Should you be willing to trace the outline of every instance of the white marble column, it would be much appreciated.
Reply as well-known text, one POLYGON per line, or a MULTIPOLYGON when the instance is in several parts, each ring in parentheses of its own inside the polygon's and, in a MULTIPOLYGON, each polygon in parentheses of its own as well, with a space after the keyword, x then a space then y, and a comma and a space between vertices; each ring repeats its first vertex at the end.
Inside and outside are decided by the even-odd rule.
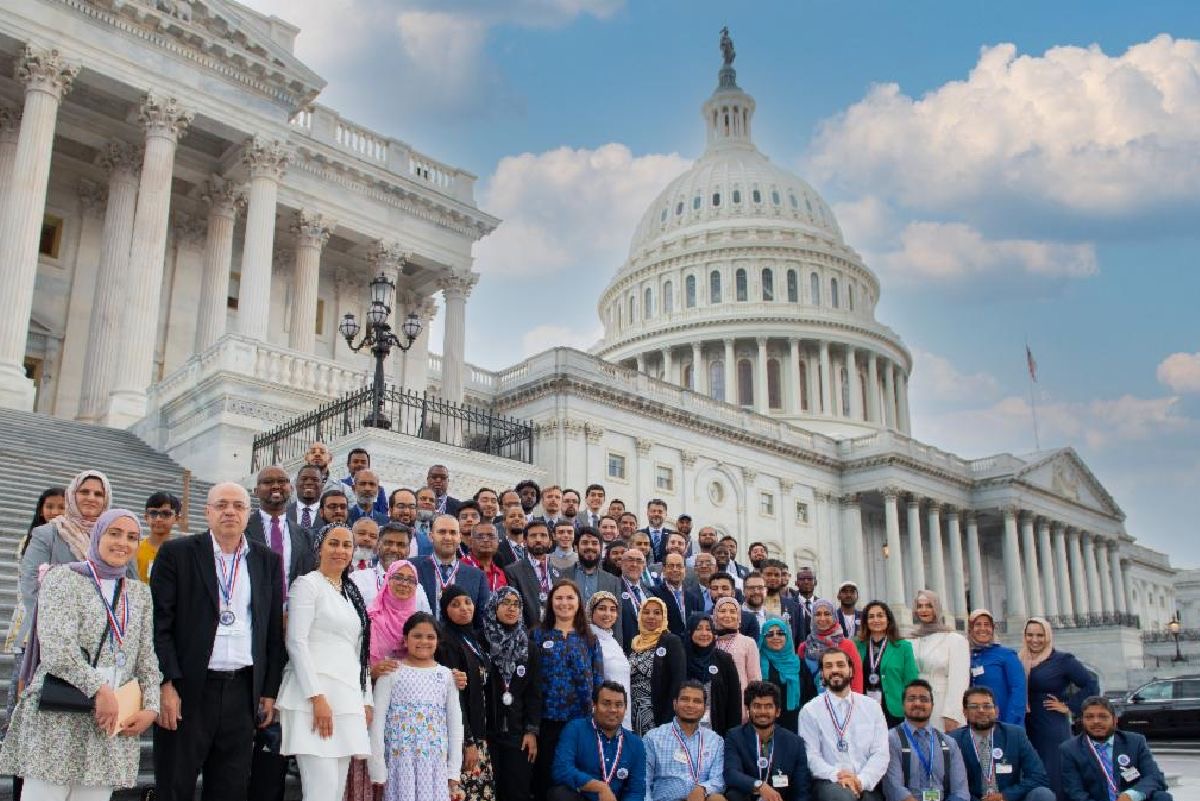
MULTIPOLYGON (((970 603, 976 608, 984 608, 987 604, 978 531, 978 522, 975 512, 966 510, 965 514, 967 535, 967 553, 969 577, 970 603)), ((972 610, 968 609, 967 614, 972 610)))
POLYGON ((833 415, 840 417, 847 416, 843 395, 843 374, 844 360, 840 354, 835 352, 831 349, 831 391, 833 415))
POLYGON ((1059 609, 1055 563, 1053 558, 1050 531, 1050 525, 1046 518, 1040 516, 1037 521, 1037 540, 1042 592, 1044 596, 1044 612, 1047 617, 1054 618, 1059 615, 1059 609))
POLYGON ((901 369, 897 369, 896 382, 896 389, 898 409, 897 417, 898 423, 897 427, 905 434, 911 434, 911 423, 907 389, 907 374, 901 369))
POLYGON ((1125 593, 1125 584, 1120 561, 1119 548, 1119 543, 1115 540, 1110 543, 1108 556, 1110 567, 1114 599, 1115 611, 1122 615, 1130 613, 1125 593))
POLYGON ((755 394, 755 410, 761 414, 767 414, 769 410, 768 377, 767 372, 768 340, 764 337, 757 337, 756 342, 756 347, 755 394))
POLYGON ((913 496, 907 504, 907 531, 909 546, 909 563, 910 590, 914 595, 918 590, 927 588, 925 570, 924 550, 921 527, 921 505, 919 497, 913 496))
POLYGON ((867 359, 867 373, 866 412, 868 421, 878 423, 880 419, 878 375, 878 356, 873 352, 869 352, 867 359))
POLYGON ((662 380, 672 384, 676 384, 679 382, 673 374, 674 370, 674 363, 672 349, 671 347, 666 347, 661 350, 661 357, 663 368, 663 373, 662 380))
POLYGON ((192 120, 193 114, 180 106, 177 99, 150 94, 141 106, 140 117, 145 129, 145 145, 125 285, 125 301, 122 318, 121 345, 104 424, 114 427, 127 427, 146 415, 146 391, 152 382, 170 210, 172 180, 177 143, 192 120))
MULTIPOLYGON (((312 353, 314 349, 316 316, 320 277, 320 261, 323 248, 336 224, 319 213, 302 208, 296 215, 290 230, 295 234, 295 262, 289 340, 290 349, 304 353, 312 353)), ((393 308, 393 320, 402 323, 399 310, 393 308)))
POLYGON ((808 415, 818 415, 822 413, 820 402, 821 397, 819 360, 812 348, 809 346, 805 348, 806 355, 808 415))
POLYGON ((1091 614, 1089 599, 1088 587, 1080 538, 1082 532, 1072 527, 1066 530, 1069 544, 1071 585, 1076 616, 1086 617, 1091 614))
POLYGON ((1084 565, 1087 577, 1089 606, 1092 615, 1100 615, 1104 610, 1096 557, 1096 535, 1092 532, 1083 532, 1082 539, 1084 565))
POLYGON ((645 373, 647 367, 645 355, 644 353, 638 353, 635 358, 637 372, 641 373, 645 373))
POLYGON ((897 488, 889 487, 883 490, 886 533, 886 543, 888 547, 888 557, 886 561, 886 592, 888 605, 897 610, 906 605, 902 549, 901 544, 898 502, 900 492, 897 488))
POLYGON ((1060 615, 1067 617, 1073 617, 1075 613, 1071 585, 1072 576, 1068 566, 1067 545, 1067 537, 1065 528, 1062 523, 1054 522, 1051 530, 1054 552, 1054 561, 1059 601, 1060 615))
POLYGON ((443 293, 446 313, 442 360, 442 396, 447 400, 460 405, 463 401, 465 384, 465 308, 467 298, 479 277, 470 273, 462 275, 454 275, 443 278, 439 285, 443 293))
POLYGON ((858 366, 857 352, 855 348, 848 346, 846 354, 846 367, 848 372, 850 401, 849 416, 854 420, 859 421, 864 419, 863 396, 862 386, 858 366))
POLYGON ((708 395, 708 389, 707 372, 703 357, 703 345, 699 342, 693 342, 691 345, 692 361, 692 390, 701 395, 708 395))
POLYGON ((820 395, 821 399, 821 406, 820 413, 826 416, 834 416, 832 401, 832 380, 829 344, 823 339, 819 344, 820 395))
POLYGON ((735 343, 733 339, 725 339, 723 343, 724 349, 723 360, 724 386, 724 401, 736 405, 740 403, 736 376, 735 349, 735 343))
POLYGON ((842 542, 844 571, 847 575, 836 577, 835 581, 853 580, 861 587, 867 586, 866 566, 867 562, 860 497, 856 494, 851 494, 842 497, 840 501, 842 512, 842 530, 845 536, 842 542))
POLYGON ((884 364, 883 376, 884 380, 883 414, 886 427, 894 430, 898 429, 896 413, 895 392, 895 364, 887 360, 884 364))
POLYGON ((0 204, 0 278, 6 299, 4 314, 0 316, 0 407, 29 410, 33 408, 35 388, 25 374, 24 361, 38 265, 39 242, 44 214, 57 114, 62 99, 78 72, 78 67, 67 63, 57 51, 27 47, 16 59, 15 78, 26 88, 18 138, 9 179, 3 193, 13 201, 0 204))
POLYGON ((244 204, 244 195, 239 187, 222 176, 214 174, 205 185, 202 196, 209 207, 200 291, 198 301, 197 325, 194 352, 200 354, 212 347, 225 333, 235 224, 238 211, 244 204))
POLYGON ((1003 509, 1004 530, 1003 549, 1003 561, 1005 577, 1006 593, 1008 604, 1007 618, 1018 626, 1023 625, 1027 612, 1026 599, 1021 572, 1019 540, 1017 516, 1018 508, 1009 506, 1003 509))
POLYGON ((1113 588, 1111 568, 1109 564, 1109 548, 1106 540, 1101 538, 1097 544, 1096 553, 1098 574, 1103 606, 1102 611, 1110 615, 1116 611, 1113 595, 1113 588))
POLYGON ((125 303, 125 276, 130 252, 142 154, 139 148, 127 142, 117 140, 108 143, 98 160, 98 164, 109 172, 108 190, 101 249, 82 371, 80 404, 77 419, 87 422, 98 422, 104 417, 118 359, 119 342, 125 303))
POLYGON ((244 243, 242 256, 238 313, 238 329, 241 334, 252 339, 265 341, 268 337, 271 305, 272 272, 278 189, 290 155, 282 142, 255 138, 245 143, 240 159, 249 172, 249 183, 244 243))
POLYGON ((802 385, 800 369, 800 341, 794 338, 789 340, 789 352, 790 366, 787 373, 790 383, 790 391, 787 399, 790 414, 799 415, 803 412, 802 385))
POLYGON ((0 218, 2 218, 2 208, 11 185, 16 159, 22 114, 20 110, 6 106, 0 106, 0 218))
POLYGON ((949 545, 950 574, 948 578, 947 595, 945 599, 946 606, 952 615, 965 620, 968 614, 965 587, 966 573, 959 513, 956 507, 948 506, 946 510, 946 529, 949 545))
POLYGON ((930 567, 931 573, 931 589, 947 604, 947 596, 945 558, 941 528, 941 504, 932 499, 929 504, 927 521, 928 525, 930 567))
POLYGON ((416 312, 422 325, 420 333, 406 352, 392 355, 402 363, 402 377, 399 382, 405 391, 421 394, 429 390, 428 370, 429 366, 429 341, 431 325, 437 311, 437 303, 433 297, 420 297, 410 293, 397 294, 404 300, 397 299, 405 318, 409 312, 416 312))
POLYGON ((1044 610, 1038 567, 1038 555, 1034 531, 1034 520, 1031 513, 1023 512, 1020 517, 1021 540, 1027 597, 1028 611, 1031 616, 1043 616, 1044 610))

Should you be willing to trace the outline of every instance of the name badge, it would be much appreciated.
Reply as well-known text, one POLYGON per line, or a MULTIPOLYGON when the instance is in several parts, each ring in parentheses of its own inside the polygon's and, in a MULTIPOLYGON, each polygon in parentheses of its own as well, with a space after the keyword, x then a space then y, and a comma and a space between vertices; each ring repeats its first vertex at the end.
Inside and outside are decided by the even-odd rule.
POLYGON ((1135 767, 1131 767, 1125 768, 1121 770, 1122 779, 1126 782, 1132 782, 1137 780, 1141 775, 1139 770, 1135 767))
POLYGON ((995 772, 998 774, 1011 774, 1013 771, 1013 766, 1010 764, 996 764, 995 767, 995 772))
POLYGON ((524 677, 526 674, 526 668, 523 664, 516 667, 516 675, 519 677, 524 677))
POLYGON ((629 774, 628 769, 622 767, 617 770, 616 774, 616 778, 620 780, 624 780, 628 778, 629 774))
POLYGON ((776 773, 771 779, 771 786, 775 788, 787 788, 789 785, 789 777, 782 773, 776 773))
POLYGON ((941 791, 937 789, 926 789, 922 791, 921 801, 941 801, 941 791))
POLYGON ((689 763, 689 759, 688 755, 685 751, 681 750, 676 750, 673 756, 674 760, 681 763, 689 763))
POLYGON ((244 619, 244 615, 239 615, 231 625, 217 625, 216 636, 243 636, 247 634, 247 625, 244 619))
POLYGON ((545 640, 542 647, 546 650, 552 650, 554 647, 554 640, 545 640))
POLYGON ((984 674, 984 670, 983 666, 972 666, 970 670, 970 674, 976 677, 980 676, 984 674))

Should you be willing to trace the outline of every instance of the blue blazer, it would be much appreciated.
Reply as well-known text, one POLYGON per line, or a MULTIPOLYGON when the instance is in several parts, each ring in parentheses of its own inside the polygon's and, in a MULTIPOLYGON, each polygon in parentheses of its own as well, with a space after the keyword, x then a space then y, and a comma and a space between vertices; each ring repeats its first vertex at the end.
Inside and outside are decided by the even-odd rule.
MULTIPOLYGON (((1005 773, 996 772, 996 777, 999 790, 1008 800, 1021 801, 1033 788, 1050 786, 1042 762, 1023 729, 1018 726, 997 721, 993 733, 993 748, 999 748, 1003 752, 1002 763, 1012 766, 1013 771, 1005 773)), ((969 726, 963 726, 946 735, 954 738, 961 752, 966 770, 970 793, 973 799, 981 798, 984 793, 982 773, 969 726)))
MULTIPOLYGON (((788 777, 788 787, 776 789, 785 801, 809 801, 811 780, 803 740, 796 734, 776 724, 773 736, 773 753, 769 776, 773 777, 781 773, 788 777)), ((757 742, 758 736, 752 724, 747 723, 731 729, 725 736, 724 765, 724 775, 727 788, 749 795, 753 794, 754 784, 759 778, 757 742)))
POLYGON ((703 599, 698 591, 682 587, 682 593, 686 614, 681 616, 678 606, 670 590, 662 582, 653 588, 650 594, 663 600, 667 607, 668 619, 668 630, 677 636, 684 638, 686 634, 686 620, 692 613, 705 611, 703 599))
MULTIPOLYGON (((1166 782, 1151 753, 1145 737, 1137 733, 1117 731, 1113 739, 1113 763, 1118 795, 1132 789, 1139 792, 1149 801, 1170 801, 1171 797, 1166 791, 1166 782), (1137 769, 1138 777, 1128 781, 1122 775, 1121 757, 1128 757, 1128 767, 1137 769)), ((1063 798, 1067 801, 1108 801, 1107 784, 1101 768, 1088 745, 1086 734, 1081 734, 1061 744, 1063 798)))
MULTIPOLYGON (((490 597, 490 591, 486 578, 481 570, 465 563, 459 562, 458 571, 452 583, 462 589, 471 596, 475 604, 474 624, 477 628, 482 626, 482 616, 484 607, 490 597)), ((436 617, 439 603, 438 585, 435 573, 434 556, 418 557, 415 561, 419 582, 424 590, 436 617)))

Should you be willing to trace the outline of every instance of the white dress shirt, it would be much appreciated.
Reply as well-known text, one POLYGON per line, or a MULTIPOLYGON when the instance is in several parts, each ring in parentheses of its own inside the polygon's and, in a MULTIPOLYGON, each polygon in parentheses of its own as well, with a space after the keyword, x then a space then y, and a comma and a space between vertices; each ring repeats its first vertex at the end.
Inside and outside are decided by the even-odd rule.
POLYGON ((874 790, 887 772, 890 756, 887 738, 887 723, 879 703, 868 697, 851 691, 845 698, 840 698, 831 691, 826 691, 803 706, 799 718, 799 734, 805 742, 809 768, 814 778, 836 782, 839 770, 849 770, 857 776, 867 790, 874 790), (845 753, 839 752, 837 728, 826 704, 826 698, 839 722, 846 722, 845 738, 849 748, 845 753))
MULTIPOLYGON (((232 596, 231 608, 237 618, 232 625, 218 624, 212 652, 208 666, 210 670, 227 671, 236 670, 253 664, 252 642, 251 585, 246 560, 249 554, 249 549, 244 537, 238 549, 242 556, 238 561, 232 596)), ((214 569, 218 585, 219 608, 225 608, 225 601, 221 594, 222 572, 219 562, 223 562, 227 579, 233 566, 234 555, 224 553, 210 531, 214 556, 214 569)))
MULTIPOLYGON (((349 577, 358 588, 366 606, 369 608, 383 587, 383 580, 387 570, 377 563, 375 566, 353 571, 349 577)), ((424 588, 418 583, 415 590, 416 611, 432 613, 424 588)))

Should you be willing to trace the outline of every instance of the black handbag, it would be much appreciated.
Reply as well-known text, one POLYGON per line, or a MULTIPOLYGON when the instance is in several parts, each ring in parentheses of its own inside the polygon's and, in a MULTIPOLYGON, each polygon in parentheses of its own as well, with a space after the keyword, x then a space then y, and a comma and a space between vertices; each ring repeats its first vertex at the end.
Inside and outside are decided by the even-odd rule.
MULTIPOLYGON (((54 674, 47 673, 44 680, 38 707, 39 711, 51 712, 90 713, 95 709, 95 698, 86 696, 79 688, 54 674)), ((95 667, 104 644, 110 634, 111 620, 108 620, 94 654, 89 661, 91 667, 95 667)), ((118 581, 114 594, 114 598, 119 595, 122 581, 118 581)), ((86 658, 88 652, 81 648, 86 658)))

